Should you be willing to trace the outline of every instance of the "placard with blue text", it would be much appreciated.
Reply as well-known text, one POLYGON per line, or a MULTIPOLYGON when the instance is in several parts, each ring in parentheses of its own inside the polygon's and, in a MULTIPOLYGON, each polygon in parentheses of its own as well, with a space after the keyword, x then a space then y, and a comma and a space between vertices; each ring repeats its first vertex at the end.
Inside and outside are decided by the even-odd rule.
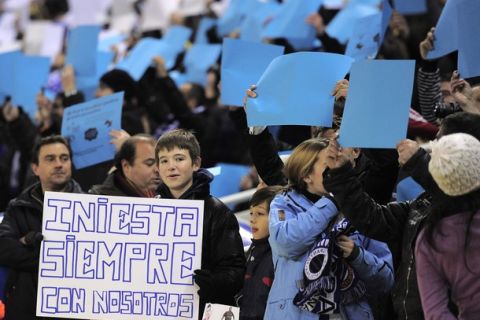
POLYGON ((201 268, 204 201, 140 198, 45 192, 42 232, 44 236, 40 253, 37 304, 37 316, 83 319, 197 319, 199 303, 197 292, 198 288, 193 281, 193 270, 201 268))

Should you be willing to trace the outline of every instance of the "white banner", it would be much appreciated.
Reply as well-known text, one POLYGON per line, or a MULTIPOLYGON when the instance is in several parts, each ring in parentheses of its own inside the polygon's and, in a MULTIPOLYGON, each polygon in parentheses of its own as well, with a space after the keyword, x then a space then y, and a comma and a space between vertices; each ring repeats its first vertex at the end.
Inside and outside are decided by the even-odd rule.
POLYGON ((197 319, 199 302, 197 293, 198 288, 193 281, 193 270, 200 269, 203 225, 203 201, 156 199, 45 192, 42 232, 44 236, 40 254, 39 276, 37 302, 37 316, 83 319, 197 319))

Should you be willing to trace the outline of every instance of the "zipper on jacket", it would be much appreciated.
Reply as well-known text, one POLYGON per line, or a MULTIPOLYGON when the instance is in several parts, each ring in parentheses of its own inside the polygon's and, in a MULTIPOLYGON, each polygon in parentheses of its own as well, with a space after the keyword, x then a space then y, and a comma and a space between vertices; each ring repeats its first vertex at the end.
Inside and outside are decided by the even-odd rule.
POLYGON ((410 256, 409 265, 406 280, 406 286, 405 295, 403 301, 403 305, 404 309, 405 317, 406 320, 408 319, 408 316, 406 306, 406 300, 408 295, 409 289, 409 280, 411 272, 412 266, 412 262, 413 258, 414 257, 410 256))

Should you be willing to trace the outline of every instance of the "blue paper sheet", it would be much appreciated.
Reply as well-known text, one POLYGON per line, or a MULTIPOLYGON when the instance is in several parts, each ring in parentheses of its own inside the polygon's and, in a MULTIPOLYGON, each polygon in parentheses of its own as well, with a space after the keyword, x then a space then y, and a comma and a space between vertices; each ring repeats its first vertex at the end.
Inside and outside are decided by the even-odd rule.
POLYGON ((114 57, 114 52, 98 51, 97 54, 97 74, 94 76, 78 76, 76 80, 77 88, 81 90, 84 94, 86 101, 93 99, 95 94, 96 89, 98 86, 99 80, 103 74, 107 72, 110 65, 114 57))
POLYGON ((192 29, 182 26, 171 26, 168 30, 162 40, 168 45, 169 49, 178 54, 183 51, 185 43, 188 41, 192 33, 192 29))
POLYGON ((448 0, 445 5, 443 9, 440 17, 438 20, 435 31, 434 47, 432 51, 428 52, 427 57, 429 59, 435 59, 441 57, 450 53, 458 49, 458 32, 457 9, 457 0, 448 0))
MULTIPOLYGON (((15 73, 15 67, 18 56, 20 56, 23 54, 19 51, 14 51, 10 52, 2 53, 0 55, 0 92, 3 96, 12 95, 14 90, 14 81, 12 81, 12 77, 15 73)), ((3 103, 3 98, 0 102, 3 103)))
POLYGON ((243 97, 245 96, 245 90, 258 81, 265 70, 273 59, 283 54, 284 48, 279 46, 263 44, 225 38, 223 44, 221 75, 222 81, 221 100, 224 105, 238 106, 242 106, 243 97))
POLYGON ((396 193, 396 201, 401 202, 413 200, 415 199, 424 192, 424 189, 410 176, 403 179, 397 184, 396 193))
POLYGON ((244 18, 243 13, 243 8, 248 2, 244 0, 231 0, 229 6, 222 16, 219 19, 217 25, 217 31, 218 35, 222 37, 230 33, 240 26, 244 18))
POLYGON ((393 10, 388 0, 383 0, 382 7, 382 15, 381 30, 383 30, 383 31, 380 43, 383 43, 384 37, 390 21, 393 11, 393 10))
POLYGON ((100 31, 100 27, 91 25, 87 26, 80 26, 71 30, 68 39, 67 46, 66 63, 73 65, 76 75, 88 76, 92 76, 96 74, 96 62, 97 56, 98 38, 100 31))
POLYGON ((206 34, 207 31, 215 25, 217 24, 217 20, 212 18, 204 17, 200 20, 200 22, 196 32, 195 39, 195 44, 207 44, 208 42, 208 38, 206 34))
POLYGON ((62 124, 61 134, 70 139, 73 155, 73 162, 76 169, 80 169, 109 160, 113 159, 115 152, 114 145, 110 143, 109 131, 114 130, 121 130, 121 119, 123 100, 123 92, 119 92, 111 95, 79 104, 73 106, 65 109, 62 124))
POLYGON ((173 65, 177 54, 174 52, 173 48, 161 40, 150 38, 141 39, 132 50, 127 57, 118 63, 117 68, 127 71, 131 75, 134 80, 138 81, 145 72, 148 67, 152 64, 152 60, 154 56, 159 55, 164 58, 167 69, 171 68, 173 65))
POLYGON ((479 17, 480 7, 480 1, 476 0, 467 0, 459 3, 457 9, 458 9, 457 14, 458 28, 458 48, 459 52, 458 57, 458 69, 462 78, 467 78, 480 76, 480 42, 474 35, 480 35, 480 29, 479 17))
POLYGON ((310 125, 331 127, 332 123, 333 105, 334 101, 331 94, 336 82, 344 78, 354 59, 343 55, 313 52, 299 52, 278 57, 271 63, 258 82, 256 91, 258 95, 255 99, 248 99, 247 106, 247 118, 249 126, 274 125, 310 125))
POLYGON ((345 147, 376 148, 395 148, 396 144, 406 137, 410 104, 413 87, 415 63, 413 60, 367 60, 353 63, 350 75, 350 85, 340 130, 339 143, 345 147))
POLYGON ((221 45, 195 44, 187 51, 184 62, 187 70, 193 68, 199 71, 207 71, 217 60, 220 54, 222 47, 221 45))
POLYGON ((12 83, 13 85, 11 93, 13 104, 22 106, 25 112, 33 119, 37 110, 36 97, 42 87, 46 85, 50 68, 50 62, 49 58, 36 56, 28 56, 21 54, 15 56, 16 58, 14 64, 14 73, 12 78, 14 79, 12 83))
POLYGON ((116 45, 120 43, 125 40, 125 35, 121 34, 117 35, 115 35, 104 39, 99 41, 98 44, 98 50, 101 51, 108 51, 108 52, 112 51, 112 46, 116 45))
POLYGON ((30 118, 33 119, 37 110, 36 97, 42 87, 46 85, 50 68, 50 58, 46 57, 33 56, 17 55, 15 64, 14 83, 12 95, 12 103, 16 105, 22 106, 24 111, 29 114, 30 118))
POLYGON ((377 8, 371 6, 349 3, 345 8, 340 11, 326 27, 326 32, 329 36, 337 39, 340 43, 345 44, 349 40, 353 33, 355 22, 356 20, 379 12, 377 8))
POLYGON ((395 8, 400 14, 405 15, 410 15, 423 14, 427 12, 427 7, 426 0, 396 0, 394 1, 395 5, 395 8))
POLYGON ((381 29, 382 13, 378 13, 376 14, 367 16, 355 21, 355 27, 352 36, 348 42, 345 54, 353 58, 357 61, 368 59, 375 59, 381 44, 380 40, 381 40, 383 31, 381 29))
POLYGON ((219 163, 218 166, 221 167, 221 173, 214 178, 210 185, 211 194, 216 197, 220 197, 236 193, 240 191, 240 183, 243 176, 247 175, 250 170, 249 166, 231 164, 225 163, 219 163))
POLYGON ((262 40, 261 34, 269 18, 273 17, 278 13, 282 6, 276 2, 258 2, 258 5, 253 12, 249 13, 245 18, 240 27, 240 39, 248 41, 259 42, 262 40))
POLYGON ((305 23, 305 19, 311 14, 316 12, 319 8, 323 0, 311 0, 307 1, 301 0, 290 0, 283 4, 278 13, 273 19, 265 28, 262 33, 262 38, 281 38, 304 39, 306 38, 311 39, 315 38, 315 30, 312 26, 305 23))

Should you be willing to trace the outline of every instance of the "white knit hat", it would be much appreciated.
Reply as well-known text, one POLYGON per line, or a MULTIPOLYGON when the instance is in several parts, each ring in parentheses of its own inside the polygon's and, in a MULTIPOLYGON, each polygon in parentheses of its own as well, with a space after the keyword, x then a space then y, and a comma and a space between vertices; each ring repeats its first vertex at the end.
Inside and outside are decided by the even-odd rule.
POLYGON ((450 196, 457 196, 464 195, 480 187, 480 142, 474 137, 468 134, 462 133, 457 133, 444 136, 437 141, 432 143, 431 159, 429 163, 429 171, 440 189, 446 194, 450 196))

